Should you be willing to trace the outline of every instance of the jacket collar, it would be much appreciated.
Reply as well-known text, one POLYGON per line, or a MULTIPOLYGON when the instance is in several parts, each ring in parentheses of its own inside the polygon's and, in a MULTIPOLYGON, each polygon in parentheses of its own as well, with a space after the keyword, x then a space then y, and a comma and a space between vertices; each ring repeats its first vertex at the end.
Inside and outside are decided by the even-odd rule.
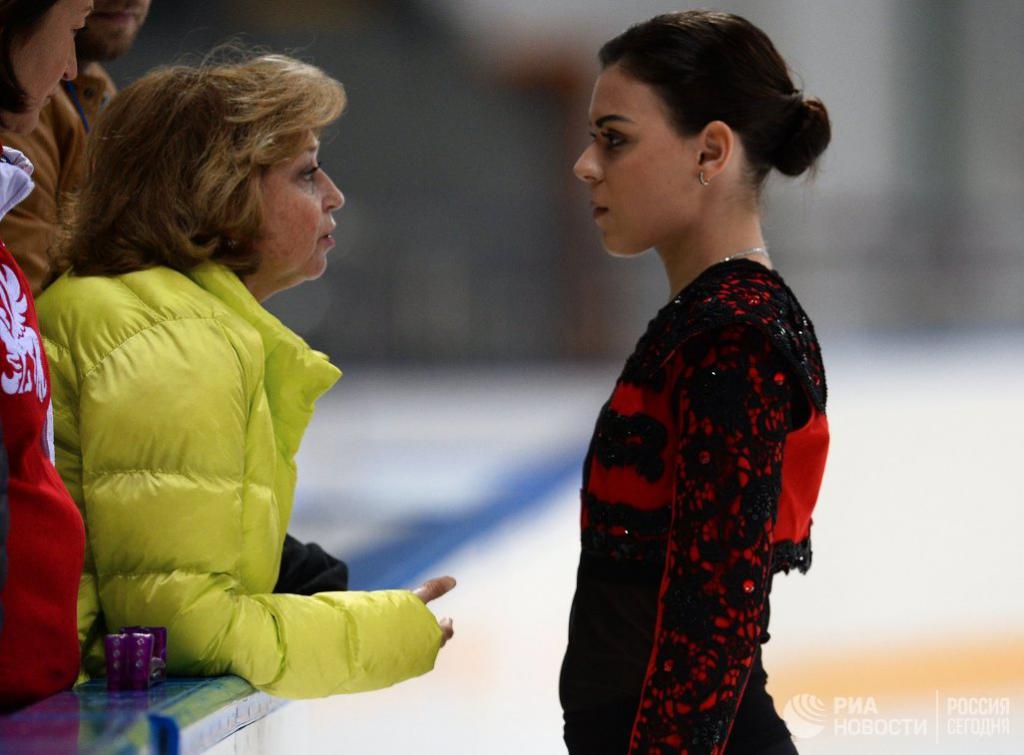
POLYGON ((187 274, 199 286, 217 298, 256 329, 263 342, 265 363, 264 376, 266 391, 280 453, 291 462, 311 418, 315 401, 334 385, 341 375, 340 369, 331 364, 326 355, 309 347, 306 342, 265 309, 253 296, 234 272, 217 263, 205 262, 187 274))
POLYGON ((31 178, 33 167, 30 161, 19 151, 3 145, 0 157, 0 220, 34 190, 34 183, 31 178))

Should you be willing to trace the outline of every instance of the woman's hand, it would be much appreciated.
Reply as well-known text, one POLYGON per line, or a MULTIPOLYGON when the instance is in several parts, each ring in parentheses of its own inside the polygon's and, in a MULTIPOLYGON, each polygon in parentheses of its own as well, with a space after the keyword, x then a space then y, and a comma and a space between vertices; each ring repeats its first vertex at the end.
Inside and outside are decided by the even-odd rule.
MULTIPOLYGON (((412 592, 426 604, 444 595, 456 586, 456 580, 449 576, 429 579, 412 592)), ((441 648, 453 637, 454 631, 452 618, 444 617, 438 623, 442 631, 441 648)))

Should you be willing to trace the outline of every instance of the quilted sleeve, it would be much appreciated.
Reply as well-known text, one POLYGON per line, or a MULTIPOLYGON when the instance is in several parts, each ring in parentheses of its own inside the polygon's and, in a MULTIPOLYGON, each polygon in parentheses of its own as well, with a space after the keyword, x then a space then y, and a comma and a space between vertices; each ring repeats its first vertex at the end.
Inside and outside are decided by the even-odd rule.
POLYGON ((275 446, 262 380, 262 364, 247 364, 233 334, 214 319, 191 318, 160 322, 129 337, 93 366, 80 365, 77 436, 64 445, 80 447, 80 461, 62 454, 60 461, 80 482, 76 489, 85 515, 100 608, 107 627, 160 624, 169 628, 168 669, 174 675, 239 675, 261 690, 286 698, 316 697, 388 686, 432 669, 442 635, 433 614, 409 591, 330 592, 309 596, 272 594, 282 525, 273 490, 275 446))
POLYGON ((676 753, 718 755, 723 752, 759 644, 770 576, 771 540, 781 486, 781 472, 785 437, 790 427, 790 373, 765 336, 753 326, 732 325, 688 339, 677 356, 675 399, 679 431, 675 460, 676 474, 671 527, 652 652, 631 740, 630 753, 676 753))

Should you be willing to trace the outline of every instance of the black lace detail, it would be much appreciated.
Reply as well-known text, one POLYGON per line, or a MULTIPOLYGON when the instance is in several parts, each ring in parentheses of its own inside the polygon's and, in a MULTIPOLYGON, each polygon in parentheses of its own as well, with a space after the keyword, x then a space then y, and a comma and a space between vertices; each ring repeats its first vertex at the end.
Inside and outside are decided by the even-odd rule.
POLYGON ((675 581, 667 586, 663 600, 665 613, 664 620, 685 635, 691 637, 704 637, 713 630, 713 615, 699 591, 703 588, 704 582, 702 577, 691 574, 675 581))
POLYGON ((683 346, 690 351, 679 356, 681 386, 674 388, 679 426, 674 509, 660 599, 662 608, 656 627, 652 665, 645 680, 629 753, 674 752, 721 754, 757 649, 766 633, 773 549, 771 540, 780 491, 785 437, 791 425, 791 396, 787 382, 774 379, 778 371, 785 368, 784 358, 762 330, 740 322, 704 334, 683 346))
MULTIPOLYGON (((588 513, 588 519, 591 525, 598 525, 605 528, 621 527, 627 534, 631 533, 646 537, 663 537, 667 535, 671 519, 671 510, 668 504, 650 511, 639 510, 629 504, 606 502, 589 493, 584 492, 581 497, 588 513)), ((664 548, 664 540, 660 545, 664 548)))
POLYGON ((652 483, 660 479, 664 471, 663 453, 667 442, 667 432, 663 424, 654 418, 640 413, 628 415, 620 414, 606 405, 598 420, 593 445, 593 451, 596 458, 604 467, 621 466, 633 466, 642 477, 652 483))
POLYGON ((588 526, 581 533, 583 549, 601 557, 608 557, 617 562, 634 562, 653 567, 664 565, 665 541, 671 521, 671 509, 669 505, 648 511, 640 510, 623 503, 606 502, 589 493, 582 492, 582 503, 587 515, 588 526))
MULTIPOLYGON (((612 560, 613 563, 634 563, 649 567, 659 567, 663 565, 665 556, 665 547, 664 540, 656 541, 645 541, 622 535, 615 535, 604 530, 586 529, 581 536, 583 550, 612 560)), ((660 578, 660 572, 656 575, 660 578)))
POLYGON ((695 723, 694 729, 693 746, 688 750, 693 755, 710 754, 725 741, 729 726, 729 719, 718 715, 700 714, 695 723))
POLYGON ((770 338, 804 386, 808 395, 820 412, 826 412, 827 388, 821 354, 813 324, 779 274, 749 260, 737 260, 711 266, 658 312, 639 341, 622 374, 623 381, 661 391, 664 387, 665 371, 661 369, 676 349, 697 333, 711 331, 733 323, 754 325, 770 338))
POLYGON ((772 572, 776 573, 781 571, 788 574, 791 569, 796 569, 802 573, 806 573, 811 566, 812 556, 811 540, 809 536, 798 543, 788 540, 774 543, 772 557, 772 572))

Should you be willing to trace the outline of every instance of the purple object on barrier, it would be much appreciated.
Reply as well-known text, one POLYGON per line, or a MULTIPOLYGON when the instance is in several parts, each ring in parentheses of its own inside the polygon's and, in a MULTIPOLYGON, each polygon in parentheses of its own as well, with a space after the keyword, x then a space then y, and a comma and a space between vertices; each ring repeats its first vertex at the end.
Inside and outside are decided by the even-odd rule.
POLYGON ((164 681, 166 677, 167 651, 167 627, 152 627, 135 626, 131 627, 122 627, 120 633, 147 633, 152 634, 154 639, 150 675, 151 683, 155 684, 164 681))
POLYGON ((147 690, 153 684, 157 684, 166 678, 166 656, 167 632, 165 627, 126 627, 116 634, 108 634, 105 638, 105 645, 107 665, 107 690, 113 692, 124 690, 147 690))
POLYGON ((127 688, 133 690, 145 690, 149 688, 154 645, 154 636, 150 633, 131 632, 126 634, 127 640, 129 662, 127 666, 127 688))
POLYGON ((105 649, 107 668, 107 689, 112 692, 121 690, 125 688, 125 668, 127 661, 127 636, 123 634, 108 634, 105 638, 105 649))

